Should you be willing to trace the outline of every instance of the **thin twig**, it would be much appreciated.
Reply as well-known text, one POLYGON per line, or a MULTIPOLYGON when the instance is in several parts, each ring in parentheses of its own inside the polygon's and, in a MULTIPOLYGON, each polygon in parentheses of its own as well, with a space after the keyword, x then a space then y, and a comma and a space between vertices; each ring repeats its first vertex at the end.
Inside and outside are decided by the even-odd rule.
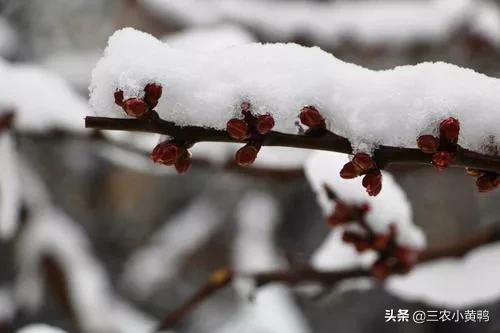
MULTIPOLYGON (((230 137, 226 131, 196 126, 179 126, 174 123, 157 118, 153 119, 126 119, 88 116, 85 120, 85 127, 103 130, 115 130, 145 132, 167 135, 192 143, 203 142, 239 142, 230 137)), ((348 139, 327 131, 321 135, 302 135, 286 134, 274 131, 267 134, 263 142, 264 146, 278 146, 329 151, 350 154, 354 152, 348 139)), ((380 168, 384 168, 391 164, 407 163, 416 164, 430 164, 432 155, 424 153, 418 149, 385 146, 381 146, 374 150, 374 158, 380 168)), ((500 172, 500 156, 485 155, 458 147, 455 158, 449 166, 469 167, 482 170, 500 172)))

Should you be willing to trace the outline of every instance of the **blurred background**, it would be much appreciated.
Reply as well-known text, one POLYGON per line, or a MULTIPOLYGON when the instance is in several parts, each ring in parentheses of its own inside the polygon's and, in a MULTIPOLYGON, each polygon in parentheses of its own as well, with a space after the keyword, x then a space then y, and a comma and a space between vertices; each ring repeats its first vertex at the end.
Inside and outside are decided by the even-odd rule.
MULTIPOLYGON (((117 136, 111 145, 84 131, 65 136, 51 127, 73 132, 74 127, 83 126, 83 115, 75 115, 73 128, 63 121, 52 126, 49 115, 36 113, 40 108, 55 113, 70 113, 74 104, 89 114, 86 103, 91 72, 106 46, 107 38, 117 29, 130 26, 152 34, 175 47, 197 50, 209 50, 252 42, 293 42, 308 46, 317 46, 343 60, 377 70, 426 61, 443 61, 470 68, 497 78, 500 73, 500 2, 475 0, 361 0, 355 1, 253 0, 0 0, 0 107, 11 110, 26 108, 25 118, 16 125, 10 150, 15 152, 17 164, 9 164, 8 155, 2 155, 0 180, 6 184, 19 177, 18 184, 3 185, 1 209, 6 209, 11 189, 21 193, 16 217, 23 222, 12 237, 5 237, 0 244, 0 332, 12 332, 31 323, 43 322, 73 332, 145 332, 204 284, 212 271, 222 266, 239 266, 246 270, 275 267, 240 261, 267 245, 277 267, 306 265, 329 231, 314 196, 301 172, 304 152, 292 157, 288 165, 267 159, 261 167, 281 170, 278 176, 266 171, 253 175, 227 166, 228 156, 201 158, 187 175, 180 176, 149 164, 143 153, 156 142, 154 137, 117 136), (50 85, 57 76, 58 87, 50 85), (23 70, 26 77, 14 73, 23 70)), ((384 323, 385 309, 434 309, 432 304, 405 300, 387 292, 383 286, 325 292, 319 297, 286 288, 273 290, 269 297, 280 300, 252 311, 234 288, 226 288, 196 309, 179 326, 178 332, 226 332, 271 333, 304 332, 500 332, 500 302, 492 301, 472 307, 491 311, 489 324, 425 323, 384 323)), ((415 223, 423 229, 430 245, 465 236, 483 225, 499 223, 500 192, 477 194, 472 177, 466 177, 463 170, 449 169, 439 173, 431 167, 395 167, 390 169, 412 203, 415 223)))

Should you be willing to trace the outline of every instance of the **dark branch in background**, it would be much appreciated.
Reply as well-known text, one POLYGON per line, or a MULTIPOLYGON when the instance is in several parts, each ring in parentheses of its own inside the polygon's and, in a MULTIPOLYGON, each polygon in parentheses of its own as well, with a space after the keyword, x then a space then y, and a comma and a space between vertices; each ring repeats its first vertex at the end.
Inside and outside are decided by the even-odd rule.
MULTIPOLYGON (((323 271, 317 270, 311 267, 299 268, 301 269, 282 270, 253 273, 238 273, 227 270, 218 270, 214 274, 221 275, 225 278, 215 279, 213 278, 189 299, 179 307, 168 314, 158 328, 158 331, 172 329, 182 320, 188 316, 194 309, 209 297, 230 284, 237 277, 252 279, 257 287, 261 287, 267 284, 278 282, 293 286, 303 283, 312 282, 317 283, 325 287, 331 287, 342 281, 347 279, 372 276, 369 271, 361 268, 342 271, 323 271)), ((500 225, 493 225, 460 240, 443 245, 430 247, 424 250, 419 254, 417 262, 423 263, 435 260, 453 257, 457 258, 465 255, 480 246, 500 241, 500 225)))
MULTIPOLYGON (((60 129, 54 129, 42 132, 11 130, 14 135, 17 139, 26 139, 38 142, 59 142, 62 140, 73 140, 85 142, 94 142, 111 146, 118 148, 149 160, 149 152, 124 142, 110 140, 99 131, 95 131, 91 133, 74 132, 60 129)), ((241 167, 232 159, 225 162, 218 163, 205 159, 194 156, 193 161, 193 165, 216 171, 226 171, 254 178, 270 180, 283 183, 304 178, 304 172, 302 168, 279 168, 252 166, 250 167, 241 167)))
MULTIPOLYGON (((157 118, 151 119, 128 119, 97 117, 85 117, 85 127, 103 130, 116 130, 155 133, 172 136, 177 139, 192 143, 203 142, 240 142, 230 137, 226 131, 196 126, 179 126, 174 123, 157 118)), ((349 154, 353 152, 350 142, 345 138, 330 132, 325 132, 320 135, 302 135, 286 134, 273 131, 267 134, 263 142, 263 146, 278 146, 329 151, 349 154)), ((374 159, 379 167, 384 168, 391 164, 407 163, 418 164, 430 164, 432 156, 424 153, 418 149, 381 146, 374 151, 374 159)), ((450 166, 469 167, 482 170, 500 172, 500 156, 492 156, 481 154, 458 147, 454 161, 450 162, 450 166)))

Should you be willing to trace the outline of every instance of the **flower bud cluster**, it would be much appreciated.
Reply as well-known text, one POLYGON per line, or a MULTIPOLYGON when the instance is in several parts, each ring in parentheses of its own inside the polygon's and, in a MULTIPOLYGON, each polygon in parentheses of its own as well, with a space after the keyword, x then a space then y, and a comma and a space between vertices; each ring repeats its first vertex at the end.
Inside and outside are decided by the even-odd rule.
POLYGON ((251 113, 251 106, 249 102, 244 102, 240 105, 241 109, 242 118, 231 118, 226 124, 226 130, 231 137, 239 141, 248 141, 245 145, 236 152, 235 159, 237 163, 242 166, 246 166, 252 164, 256 159, 261 147, 265 135, 269 133, 273 128, 275 124, 274 119, 271 114, 255 115, 251 113))
POLYGON ((354 155, 352 160, 344 165, 340 172, 340 176, 345 179, 351 179, 363 175, 362 185, 370 196, 375 196, 379 194, 382 188, 382 175, 380 171, 375 162, 371 156, 365 153, 358 153, 354 155))

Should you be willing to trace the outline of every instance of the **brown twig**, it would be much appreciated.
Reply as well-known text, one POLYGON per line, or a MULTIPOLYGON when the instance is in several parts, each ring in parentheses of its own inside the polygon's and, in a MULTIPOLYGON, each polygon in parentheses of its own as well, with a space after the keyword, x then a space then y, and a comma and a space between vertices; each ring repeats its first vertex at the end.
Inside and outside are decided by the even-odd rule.
MULTIPOLYGON (((305 267, 300 269, 282 270, 254 273, 250 274, 244 273, 239 274, 231 272, 222 283, 215 283, 211 281, 205 285, 183 304, 179 307, 168 314, 158 328, 158 331, 172 329, 199 305, 209 297, 230 284, 234 278, 239 277, 252 279, 255 283, 256 287, 261 287, 267 284, 278 282, 293 286, 303 283, 310 282, 314 282, 326 287, 331 287, 344 280, 354 278, 371 276, 369 271, 361 268, 342 271, 323 271, 317 270, 311 267, 305 267)), ((420 253, 417 261, 421 264, 429 261, 452 257, 461 257, 480 246, 500 241, 500 225, 495 225, 483 229, 469 236, 454 242, 448 244, 427 248, 420 253)))
MULTIPOLYGON (((133 131, 155 133, 172 136, 179 140, 183 140, 191 143, 204 142, 239 142, 230 137, 226 131, 196 126, 179 126, 174 123, 157 118, 151 119, 126 119, 88 116, 85 120, 85 127, 103 130, 112 130, 133 131)), ((286 134, 274 131, 267 134, 263 142, 264 146, 278 146, 329 151, 352 154, 352 148, 348 139, 327 131, 320 135, 302 135, 286 134)), ((408 163, 415 164, 431 164, 431 155, 424 153, 418 149, 384 146, 380 146, 374 152, 374 159, 379 167, 384 168, 390 164, 408 163)), ((458 147, 454 161, 449 166, 469 167, 489 171, 500 172, 500 156, 489 156, 458 147)))
POLYGON ((172 327, 182 319, 186 317, 196 306, 214 294, 219 290, 224 288, 232 282, 234 277, 234 273, 227 269, 221 268, 223 269, 216 270, 212 275, 209 281, 202 287, 189 299, 179 307, 168 314, 157 328, 157 331, 173 328, 172 327))

